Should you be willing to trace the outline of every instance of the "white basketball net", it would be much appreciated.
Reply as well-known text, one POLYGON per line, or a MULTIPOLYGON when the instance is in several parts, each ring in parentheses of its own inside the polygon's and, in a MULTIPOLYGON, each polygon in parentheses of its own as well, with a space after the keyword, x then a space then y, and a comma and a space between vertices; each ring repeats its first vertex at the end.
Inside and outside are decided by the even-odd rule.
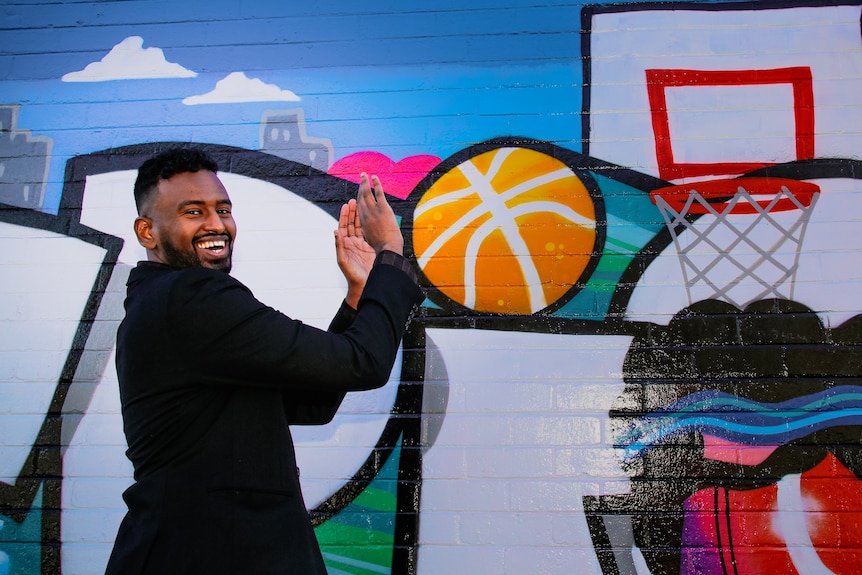
POLYGON ((711 203, 695 190, 691 191, 686 202, 678 211, 659 196, 654 199, 673 238, 681 266, 690 304, 699 299, 710 297, 726 301, 740 308, 753 301, 770 297, 792 299, 794 282, 800 251, 806 227, 819 194, 815 194, 809 206, 803 205, 785 185, 766 205, 759 205, 754 197, 740 186, 732 198, 719 204, 711 203), (708 213, 692 222, 685 219, 695 204, 703 207, 708 213), (790 200, 797 209, 770 213, 781 199, 790 200), (733 209, 742 202, 750 204, 756 212, 752 214, 733 214, 733 209))

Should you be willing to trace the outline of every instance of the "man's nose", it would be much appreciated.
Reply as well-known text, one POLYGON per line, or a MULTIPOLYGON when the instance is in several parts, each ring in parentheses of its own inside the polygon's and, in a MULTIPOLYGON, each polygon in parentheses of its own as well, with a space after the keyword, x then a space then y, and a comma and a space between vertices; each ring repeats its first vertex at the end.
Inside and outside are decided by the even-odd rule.
POLYGON ((225 228, 224 222, 220 215, 217 211, 211 211, 207 213, 207 217, 204 223, 204 229, 209 232, 223 232, 225 228))

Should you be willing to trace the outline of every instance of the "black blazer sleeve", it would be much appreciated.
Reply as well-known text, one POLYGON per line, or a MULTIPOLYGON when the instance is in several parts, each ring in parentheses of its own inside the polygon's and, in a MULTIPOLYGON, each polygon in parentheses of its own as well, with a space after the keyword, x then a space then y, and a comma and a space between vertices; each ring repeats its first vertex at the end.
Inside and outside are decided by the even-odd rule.
MULTIPOLYGON (((328 423, 333 419, 347 392, 334 392, 324 391, 320 392, 300 390, 290 394, 283 394, 285 411, 289 424, 296 425, 322 425, 328 423)), ((343 302, 329 326, 328 331, 334 333, 342 333, 351 325, 358 312, 344 302, 343 302)))
MULTIPOLYGON (((227 274, 202 268, 184 270, 182 280, 175 282, 169 300, 171 323, 174 338, 188 343, 187 352, 199 360, 197 375, 201 384, 216 386, 252 385, 278 389, 288 393, 327 392, 339 393, 378 388, 387 382, 406 323, 413 309, 423 298, 422 292, 411 278, 401 270, 389 265, 375 265, 371 271, 354 319, 341 333, 321 330, 290 318, 256 300, 245 286, 227 274)), ((335 317, 340 326, 348 323, 335 317)))

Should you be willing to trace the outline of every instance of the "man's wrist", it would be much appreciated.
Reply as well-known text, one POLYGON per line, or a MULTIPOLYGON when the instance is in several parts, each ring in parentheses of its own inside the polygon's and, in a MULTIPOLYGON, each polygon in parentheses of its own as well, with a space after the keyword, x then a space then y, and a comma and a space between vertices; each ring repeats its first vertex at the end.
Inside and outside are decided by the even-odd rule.
POLYGON ((379 246, 378 253, 384 251, 390 251, 398 254, 403 255, 403 251, 404 241, 392 241, 386 242, 379 246))
POLYGON ((364 289, 364 287, 357 287, 349 286, 347 294, 345 297, 345 301, 347 305, 354 309, 354 310, 358 308, 358 303, 360 299, 364 289))

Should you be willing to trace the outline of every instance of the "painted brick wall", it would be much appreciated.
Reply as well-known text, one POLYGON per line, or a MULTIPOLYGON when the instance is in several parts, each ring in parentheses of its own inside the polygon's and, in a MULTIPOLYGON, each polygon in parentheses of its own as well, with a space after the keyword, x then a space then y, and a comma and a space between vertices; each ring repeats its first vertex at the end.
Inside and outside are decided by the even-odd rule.
POLYGON ((360 171, 379 174, 399 221, 427 299, 411 322, 389 383, 378 391, 350 394, 332 424, 294 429, 303 491, 330 573, 672 573, 858 573, 862 566, 860 460, 862 412, 860 308, 862 63, 859 2, 535 3, 507 0, 408 5, 387 0, 286 5, 282 2, 50 2, 10 0, 0 13, 0 574, 102 573, 125 508, 120 495, 131 484, 113 356, 129 270, 146 254, 132 235, 134 170, 151 154, 174 143, 198 143, 216 158, 240 228, 233 274, 270 306, 324 328, 345 294, 331 245, 339 205, 354 194, 360 171))

